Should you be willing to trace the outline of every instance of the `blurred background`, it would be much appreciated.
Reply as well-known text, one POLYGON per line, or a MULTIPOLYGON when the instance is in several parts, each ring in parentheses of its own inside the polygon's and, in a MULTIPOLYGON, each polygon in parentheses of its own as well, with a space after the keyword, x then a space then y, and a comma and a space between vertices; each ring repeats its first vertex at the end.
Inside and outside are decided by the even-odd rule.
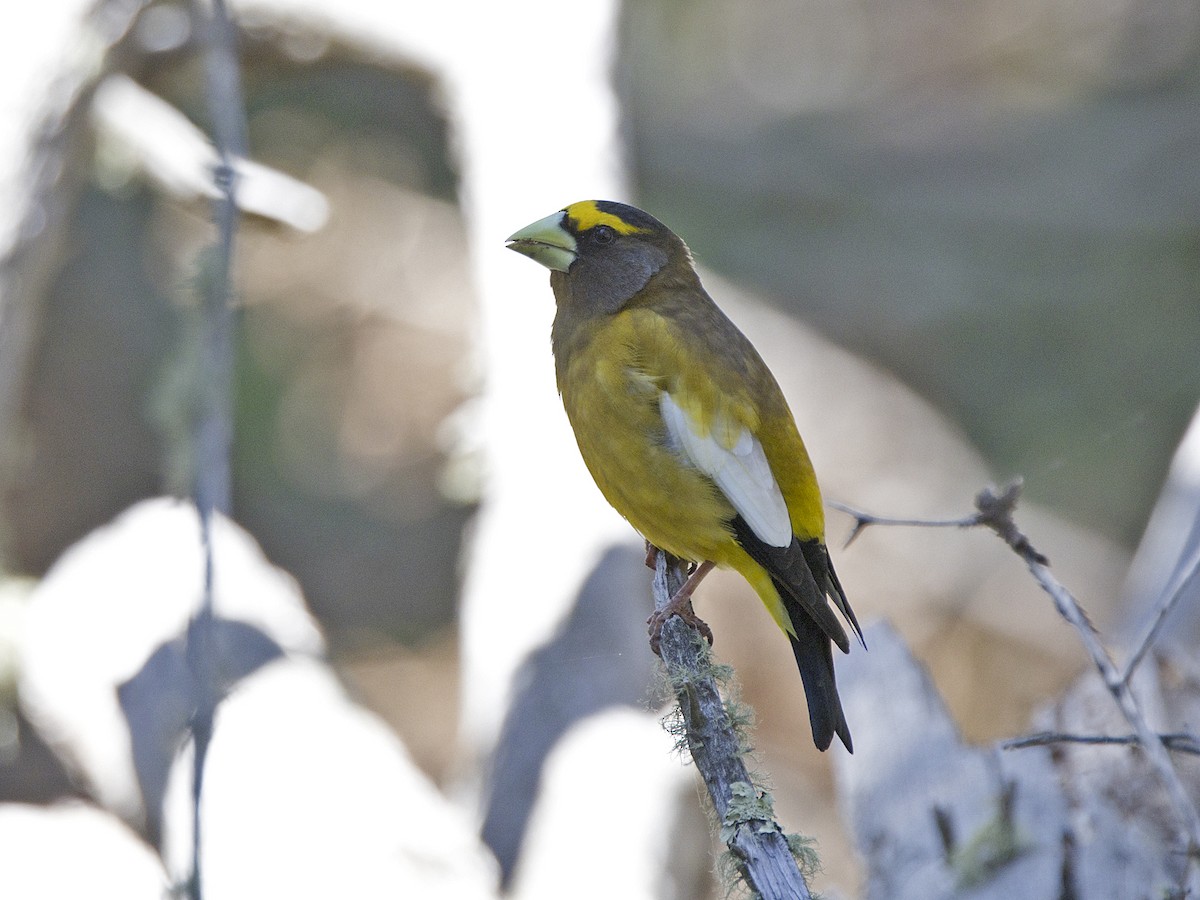
MULTIPOLYGON (((1023 476, 1039 548, 1066 568, 1102 626, 1121 623, 1121 581, 1200 392, 1200 6, 1175 0, 1076 3, 1059 0, 990 0, 973 4, 638 0, 614 8, 607 60, 624 175, 610 183, 583 183, 545 208, 515 204, 503 226, 478 241, 480 143, 464 154, 455 73, 430 60, 470 61, 472 43, 445 30, 437 57, 405 48, 420 13, 279 3, 236 5, 252 160, 297 182, 244 218, 237 251, 238 319, 233 515, 273 564, 294 575, 345 687, 396 730, 421 771, 452 795, 472 781, 457 745, 462 673, 459 597, 473 518, 503 474, 491 471, 478 400, 504 363, 485 336, 490 278, 530 278, 518 300, 537 316, 545 397, 554 400, 547 334, 553 305, 544 277, 516 258, 472 265, 525 223, 606 187, 668 222, 728 293, 789 393, 830 498, 891 515, 961 515, 984 482, 1023 476), (370 15, 392 19, 388 32, 369 33, 370 15)), ((72 763, 45 743, 17 701, 22 617, 32 588, 71 545, 143 498, 187 494, 195 463, 190 441, 198 255, 213 237, 189 128, 210 132, 201 46, 188 5, 167 1, 23 8, 7 37, 20 43, 55 20, 88 36, 30 63, 8 157, 0 330, 0 530, 3 570, 0 801, 37 803, 90 794, 72 763)), ((1011 735, 1077 671, 1082 657, 1046 618, 1007 606, 1015 590, 1036 610, 1041 602, 1017 566, 996 561, 982 536, 869 536, 835 556, 860 615, 897 617, 970 738, 1011 735)), ((758 636, 736 634, 738 613, 713 609, 714 627, 764 725, 760 742, 780 792, 832 791, 822 757, 810 751, 799 690, 774 700, 777 679, 793 679, 784 648, 763 663, 758 636)), ((547 30, 512 47, 537 46, 545 80, 577 64, 571 34, 548 6, 521 13, 547 30)), ((606 132, 555 131, 557 108, 544 106, 542 148, 567 165, 602 147, 606 132)), ((653 706, 652 660, 616 661, 630 677, 591 706, 653 706)), ((857 864, 827 803, 828 889, 853 895, 857 864)), ((510 878, 525 821, 494 826, 490 844, 510 878)), ((538 180, 537 159, 513 160, 513 194, 538 180)), ((514 105, 538 108, 537 86, 510 83, 514 105)), ((527 534, 526 579, 538 580, 537 533, 527 534)), ((831 546, 841 545, 849 520, 830 512, 831 546)), ((500 587, 517 619, 525 584, 500 587)), ((627 653, 645 655, 636 609, 627 653)), ((470 3, 457 13, 464 29, 482 28, 470 3)), ((567 724, 552 726, 534 769, 567 724)))

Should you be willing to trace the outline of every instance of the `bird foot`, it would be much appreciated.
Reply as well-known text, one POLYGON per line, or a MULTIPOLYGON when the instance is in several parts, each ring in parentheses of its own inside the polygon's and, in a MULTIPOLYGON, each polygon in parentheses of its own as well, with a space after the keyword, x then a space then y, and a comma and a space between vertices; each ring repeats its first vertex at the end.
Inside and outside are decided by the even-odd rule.
POLYGON ((714 640, 713 632, 709 625, 697 616, 693 609, 690 597, 680 597, 678 593, 663 609, 655 611, 647 620, 651 650, 661 658, 661 631, 667 620, 673 616, 679 616, 686 624, 699 631, 711 647, 714 640))
MULTIPOLYGON (((711 647, 714 641, 712 629, 695 614, 691 601, 691 596, 698 585, 714 567, 714 563, 709 560, 698 564, 690 564, 687 580, 662 608, 656 610, 647 620, 651 650, 660 657, 661 631, 667 620, 673 616, 679 616, 687 624, 701 633, 711 647)), ((661 551, 670 565, 676 564, 679 560, 656 547, 647 539, 646 544, 646 565, 651 568, 656 568, 657 556, 661 551)))

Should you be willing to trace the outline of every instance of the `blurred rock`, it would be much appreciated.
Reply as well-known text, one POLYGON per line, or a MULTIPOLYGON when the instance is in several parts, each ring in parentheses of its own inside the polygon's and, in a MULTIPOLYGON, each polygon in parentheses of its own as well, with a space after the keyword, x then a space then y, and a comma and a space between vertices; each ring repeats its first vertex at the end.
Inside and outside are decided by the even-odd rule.
MULTIPOLYGON (((497 866, 464 815, 450 805, 413 763, 395 735, 374 715, 349 702, 333 674, 317 660, 293 657, 274 662, 248 677, 221 707, 207 762, 202 805, 204 897, 216 900, 280 896, 308 900, 336 897, 374 898, 419 897, 434 900, 496 900, 497 866)), ((168 867, 177 883, 189 872, 191 847, 191 753, 185 751, 176 762, 168 795, 164 851, 168 867)))
POLYGON ((0 869, 0 896, 31 900, 162 900, 168 889, 165 872, 155 853, 120 820, 96 808, 76 802, 47 807, 0 803, 0 845, 4 862, 0 869))
POLYGON ((517 900, 551 900, 565 895, 650 900, 694 900, 721 895, 715 884, 705 816, 698 798, 703 791, 673 745, 673 738, 663 730, 659 715, 614 708, 577 722, 560 740, 549 755, 510 895, 517 900))
POLYGON ((966 745, 932 684, 894 630, 882 623, 867 627, 865 634, 872 653, 857 655, 841 667, 840 684, 848 719, 855 724, 855 756, 838 751, 834 755, 840 799, 865 859, 867 875, 862 897, 892 900, 950 898, 965 895, 982 898, 1054 898, 1061 897, 1066 806, 1047 751, 1034 750, 1011 756, 966 745))
POLYGON ((644 707, 656 693, 658 665, 647 649, 645 615, 652 607, 643 551, 620 547, 605 552, 581 590, 576 603, 557 633, 544 645, 531 654, 516 677, 515 691, 495 750, 486 764, 485 807, 482 836, 499 860, 507 878, 519 859, 530 812, 541 795, 543 774, 548 757, 577 723, 611 707, 644 707))
MULTIPOLYGON (((1186 864, 1179 823, 1162 787, 1142 755, 1126 746, 1090 746, 1066 743, 1008 751, 964 744, 931 682, 892 629, 880 624, 866 629, 872 652, 852 659, 841 670, 842 693, 849 718, 856 723, 856 754, 834 756, 840 795, 868 869, 863 897, 932 900, 968 895, 974 898, 1119 898, 1166 895, 1182 889, 1186 864)), ((1200 712, 1200 674, 1188 657, 1145 663, 1132 686, 1152 728, 1165 732, 1176 730, 1200 712)), ((1097 672, 1089 671, 1049 710, 1038 716, 1038 725, 1063 735, 1123 735, 1130 730, 1097 672)), ((1190 795, 1200 798, 1200 765, 1188 754, 1172 757, 1190 795)))
MULTIPOLYGON (((200 606, 204 570, 198 517, 192 504, 170 499, 145 500, 68 550, 35 589, 27 611, 20 683, 22 707, 45 740, 65 759, 101 804, 152 835, 157 834, 166 775, 195 705, 196 690, 182 643, 189 622, 200 606)), ((228 687, 281 653, 311 656, 323 653, 323 640, 291 576, 269 564, 252 538, 227 520, 217 519, 214 530, 217 669, 228 687)))

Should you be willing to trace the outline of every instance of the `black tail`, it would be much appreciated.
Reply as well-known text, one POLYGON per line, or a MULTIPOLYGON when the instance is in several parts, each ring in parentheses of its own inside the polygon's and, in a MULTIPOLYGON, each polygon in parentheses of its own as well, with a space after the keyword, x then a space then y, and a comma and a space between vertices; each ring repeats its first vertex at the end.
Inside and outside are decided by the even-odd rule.
POLYGON ((796 537, 787 548, 771 547, 758 538, 739 515, 731 523, 736 539, 752 558, 766 569, 781 597, 795 634, 789 637, 804 687, 814 742, 821 751, 829 747, 836 733, 848 751, 853 752, 852 741, 836 687, 831 644, 836 643, 843 652, 849 652, 849 639, 826 599, 830 596, 862 643, 861 630, 834 571, 825 546, 816 538, 803 543, 796 537))
POLYGON ((785 586, 776 581, 776 587, 780 593, 796 634, 789 638, 800 673, 805 693, 814 743, 822 752, 829 747, 835 733, 848 751, 853 753, 853 744, 836 685, 832 654, 832 642, 791 596, 785 586))

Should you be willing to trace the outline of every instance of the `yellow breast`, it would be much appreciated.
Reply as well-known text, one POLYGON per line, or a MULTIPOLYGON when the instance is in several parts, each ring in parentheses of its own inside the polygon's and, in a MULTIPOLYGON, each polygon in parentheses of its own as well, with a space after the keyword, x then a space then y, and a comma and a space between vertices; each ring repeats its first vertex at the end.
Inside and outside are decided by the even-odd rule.
POLYGON ((725 524, 736 513, 708 478, 682 462, 668 441, 659 406, 659 396, 673 376, 662 353, 670 354, 670 339, 660 318, 646 310, 628 310, 617 315, 588 323, 585 340, 575 341, 556 358, 559 386, 583 459, 605 498, 651 543, 685 559, 724 562, 737 547, 725 524))

